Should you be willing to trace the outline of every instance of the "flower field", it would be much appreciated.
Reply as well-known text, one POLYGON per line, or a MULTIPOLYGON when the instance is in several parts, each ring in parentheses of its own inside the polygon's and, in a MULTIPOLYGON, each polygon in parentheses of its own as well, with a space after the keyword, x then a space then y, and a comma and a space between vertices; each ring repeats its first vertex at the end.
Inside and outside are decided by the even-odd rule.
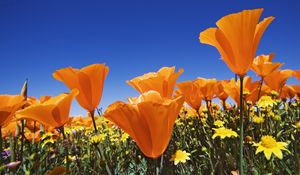
POLYGON ((176 81, 185 70, 172 67, 163 67, 155 72, 145 73, 126 82, 141 94, 136 97, 129 97, 127 102, 117 101, 108 106, 104 111, 99 108, 106 78, 109 74, 109 67, 104 64, 92 64, 79 69, 68 67, 54 71, 53 78, 65 84, 70 92, 52 96, 28 97, 27 80, 18 95, 0 95, 0 174, 45 174, 49 175, 70 174, 121 174, 161 174, 165 175, 180 174, 230 174, 235 175, 242 174, 300 174, 300 70, 282 69, 283 63, 272 61, 276 54, 257 55, 256 51, 264 32, 275 18, 268 17, 260 21, 263 9, 253 9, 227 15, 216 22, 216 27, 200 31, 199 42, 215 47, 228 67, 236 76, 229 80, 208 79, 200 77, 194 80, 176 81), (71 105, 75 99, 87 112, 87 116, 69 116, 71 105), (246 74, 251 70, 261 79, 256 81, 246 74), (292 77, 296 78, 298 84, 290 85, 285 82, 292 77))

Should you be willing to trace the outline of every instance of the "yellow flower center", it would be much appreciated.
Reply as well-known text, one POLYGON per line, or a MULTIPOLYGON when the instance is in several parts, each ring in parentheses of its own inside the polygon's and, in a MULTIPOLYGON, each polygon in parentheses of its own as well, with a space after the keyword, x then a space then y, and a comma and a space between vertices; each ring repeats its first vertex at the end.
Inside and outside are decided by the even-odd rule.
POLYGON ((261 139, 261 145, 267 148, 272 148, 276 147, 277 142, 276 141, 272 136, 263 136, 261 139))
POLYGON ((266 108, 267 107, 272 107, 275 103, 275 101, 269 96, 263 96, 259 99, 258 103, 258 107, 266 108))
POLYGON ((299 129, 300 129, 300 121, 296 123, 296 128, 299 129))

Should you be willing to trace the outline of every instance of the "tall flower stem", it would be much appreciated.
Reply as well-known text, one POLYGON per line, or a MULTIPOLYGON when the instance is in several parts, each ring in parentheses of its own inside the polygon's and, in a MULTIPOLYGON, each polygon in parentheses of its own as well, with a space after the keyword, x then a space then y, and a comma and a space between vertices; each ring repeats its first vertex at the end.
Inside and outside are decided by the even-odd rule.
POLYGON ((23 159, 23 154, 24 146, 25 134, 24 136, 25 123, 26 121, 25 120, 21 120, 21 145, 20 158, 21 162, 23 159))
POLYGON ((15 161, 15 152, 16 154, 15 150, 14 139, 12 135, 12 133, 10 133, 9 136, 10 150, 11 150, 10 161, 13 162, 15 161))
POLYGON ((89 112, 92 119, 95 132, 95 133, 99 132, 97 130, 97 128, 94 116, 94 111, 91 111, 89 112))
POLYGON ((2 126, 0 126, 0 154, 1 154, 3 150, 3 146, 2 133, 2 126))
POLYGON ((158 175, 162 174, 163 164, 163 155, 159 158, 157 158, 153 161, 155 161, 156 175, 158 175))
POLYGON ((240 166, 239 168, 240 172, 239 170, 240 175, 244 175, 243 166, 243 154, 244 150, 243 149, 244 133, 244 129, 243 116, 243 109, 244 111, 243 106, 244 102, 243 101, 243 81, 244 77, 242 76, 240 76, 240 162, 239 166, 240 166))
POLYGON ((63 136, 63 141, 64 139, 63 143, 65 147, 66 157, 65 155, 66 163, 66 174, 69 174, 70 173, 69 170, 70 165, 69 158, 68 143, 67 138, 64 131, 64 127, 63 125, 60 129, 61 132, 63 136))
POLYGON ((260 84, 258 93, 257 102, 260 98, 261 92, 264 79, 263 80, 263 76, 260 81, 260 84))
POLYGON ((154 160, 155 164, 155 169, 156 173, 154 174, 159 175, 160 173, 159 162, 159 158, 157 158, 154 160))
MULTIPOLYGON (((23 157, 24 143, 25 138, 24 131, 26 122, 27 121, 23 119, 22 121, 21 119, 21 149, 19 158, 22 162, 23 161, 23 157)), ((28 93, 28 79, 26 79, 22 88, 20 95, 22 95, 24 97, 24 101, 27 101, 28 93)), ((24 106, 21 108, 23 109, 26 107, 24 106)))
MULTIPOLYGON (((202 130, 204 134, 204 136, 207 142, 205 143, 207 143, 207 147, 211 147, 212 145, 212 144, 204 127, 203 122, 202 124, 200 120, 196 120, 200 122, 200 125, 202 130)), ((213 162, 212 158, 213 160, 213 153, 210 151, 205 153, 207 154, 209 158, 209 162, 211 169, 211 174, 215 174, 214 170, 215 170, 213 162)), ((198 116, 200 117, 199 108, 197 111, 198 116)))
POLYGON ((112 173, 108 165, 102 148, 101 146, 99 149, 98 145, 94 145, 96 149, 98 152, 100 159, 103 159, 105 163, 105 165, 106 171, 108 175, 112 175, 112 173))

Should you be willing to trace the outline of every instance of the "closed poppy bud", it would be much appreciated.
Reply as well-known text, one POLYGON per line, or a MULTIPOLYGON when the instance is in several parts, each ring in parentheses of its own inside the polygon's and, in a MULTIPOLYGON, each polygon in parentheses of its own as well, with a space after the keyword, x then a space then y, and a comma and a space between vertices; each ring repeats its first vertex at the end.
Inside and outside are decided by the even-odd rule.
POLYGON ((246 136, 245 138, 245 142, 251 144, 253 143, 253 138, 250 136, 246 136))
POLYGON ((28 80, 26 80, 22 88, 20 95, 23 96, 26 100, 27 96, 27 93, 28 89, 27 91, 28 85, 28 80))
POLYGON ((137 98, 132 99, 130 103, 126 103, 119 101, 112 104, 108 107, 104 114, 104 118, 105 117, 113 122, 131 136, 134 139, 141 150, 147 157, 156 158, 162 155, 166 149, 169 143, 174 124, 177 116, 183 104, 184 100, 182 96, 175 97, 171 99, 162 97, 161 94, 155 91, 149 91, 142 94, 137 98))
POLYGON ((94 64, 87 66, 80 69, 76 69, 71 67, 64 68, 58 70, 53 73, 53 77, 57 80, 58 80, 66 84, 67 87, 71 90, 75 88, 79 90, 79 93, 76 99, 80 105, 82 107, 88 111, 91 112, 95 110, 98 106, 100 102, 104 85, 104 82, 108 73, 109 69, 105 64, 94 64))
POLYGON ((178 78, 183 72, 183 69, 181 69, 177 72, 175 72, 175 68, 174 66, 172 67, 165 67, 161 68, 158 72, 151 72, 135 78, 126 82, 141 93, 142 93, 146 92, 150 90, 154 90, 160 93, 162 97, 168 97, 168 98, 172 97, 175 85, 178 78))

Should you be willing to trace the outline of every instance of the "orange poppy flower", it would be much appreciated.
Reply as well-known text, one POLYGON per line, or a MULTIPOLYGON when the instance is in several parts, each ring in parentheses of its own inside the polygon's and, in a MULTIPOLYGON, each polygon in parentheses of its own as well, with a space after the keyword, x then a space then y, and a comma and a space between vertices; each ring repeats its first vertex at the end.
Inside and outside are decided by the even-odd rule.
POLYGON ((260 98, 261 97, 265 95, 270 95, 270 94, 272 91, 272 89, 268 86, 264 84, 263 84, 261 88, 260 98))
POLYGON ((11 121, 7 123, 2 129, 2 138, 6 138, 9 137, 10 134, 14 137, 18 135, 20 133, 16 132, 19 131, 18 126, 19 128, 21 127, 19 123, 16 121, 11 121))
POLYGON ((300 70, 296 70, 294 71, 294 75, 300 82, 300 70))
POLYGON ((256 53, 257 48, 260 40, 264 32, 270 23, 273 21, 274 17, 269 17, 265 19, 259 23, 259 19, 264 9, 255 9, 253 10, 245 10, 241 12, 225 16, 219 20, 216 24, 218 28, 209 28, 204 31, 200 33, 200 37, 199 38, 201 43, 208 44, 213 46, 217 48, 222 58, 229 68, 236 74, 243 76, 247 73, 251 66, 256 53))
POLYGON ((299 98, 300 96, 300 85, 291 85, 291 89, 292 87, 294 91, 299 98))
MULTIPOLYGON (((66 125, 69 126, 79 126, 90 127, 92 122, 92 121, 91 117, 90 117, 74 116, 72 117, 70 117, 69 120, 66 125)), ((86 115, 90 115, 89 113, 86 115)), ((95 118, 96 119, 97 119, 96 115, 95 118)))
POLYGON ((7 124, 12 120, 15 113, 18 109, 19 109, 25 104, 24 97, 19 95, 0 95, 0 127, 1 127, 7 124))
POLYGON ((287 98, 292 99, 294 96, 295 98, 296 93, 295 89, 291 86, 287 85, 284 85, 282 88, 280 95, 281 99, 286 100, 287 98))
POLYGON ((280 63, 276 62, 277 63, 273 63, 272 60, 274 56, 274 54, 272 53, 268 55, 263 55, 257 56, 254 60, 252 65, 251 68, 257 75, 263 78, 271 73, 282 66, 284 64, 280 63))
POLYGON ((134 139, 141 150, 147 157, 156 158, 163 154, 167 147, 169 143, 174 123, 179 112, 183 104, 184 100, 183 96, 179 96, 171 99, 162 97, 159 92, 153 91, 152 90, 142 94, 137 98, 131 99, 131 103, 126 103, 118 101, 110 105, 105 112, 103 116, 112 121, 126 132, 134 139))
POLYGON ((40 134, 40 130, 39 130, 34 133, 32 132, 34 131, 26 130, 24 134, 26 139, 31 142, 34 138, 34 143, 36 143, 40 140, 41 136, 40 134))
POLYGON ((31 106, 17 112, 16 114, 16 118, 19 119, 28 119, 37 121, 45 125, 48 125, 53 127, 58 128, 62 126, 68 121, 71 104, 74 97, 78 94, 78 90, 77 89, 73 89, 69 94, 62 94, 52 98, 41 104, 37 104, 31 105, 31 106))
POLYGON ((74 117, 70 117, 68 123, 69 126, 74 126, 83 125, 84 119, 82 116, 72 116, 74 117))
POLYGON ((188 81, 179 83, 176 85, 178 88, 180 93, 184 95, 185 99, 185 100, 190 106, 196 110, 198 110, 201 105, 201 103, 202 99, 207 101, 211 101, 215 96, 215 92, 217 87, 217 80, 215 79, 211 79, 199 78, 195 79, 197 80, 192 81, 188 81))
MULTIPOLYGON (((244 99, 245 97, 246 101, 250 101, 253 103, 255 103, 257 99, 259 88, 260 81, 251 82, 252 78, 248 76, 246 77, 245 77, 243 82, 244 92, 244 99)), ((240 105, 240 81, 236 81, 233 79, 228 83, 226 84, 224 90, 237 104, 238 105, 240 105)))
POLYGON ((32 132, 34 132, 34 129, 35 131, 40 130, 40 123, 37 122, 33 120, 26 120, 26 125, 25 125, 27 129, 31 131, 32 132))
POLYGON ((43 103, 51 98, 51 96, 41 96, 40 99, 40 103, 43 103))
POLYGON ((228 94, 225 92, 224 87, 227 86, 225 85, 231 81, 227 80, 218 80, 217 83, 215 91, 216 96, 222 101, 224 102, 228 98, 228 94))
POLYGON ((285 85, 287 79, 294 75, 294 71, 290 70, 291 69, 288 69, 284 70, 278 70, 273 72, 264 78, 266 84, 273 90, 280 92, 281 88, 285 85))
POLYGON ((185 97, 185 102, 194 109, 197 110, 200 108, 202 100, 202 94, 198 87, 194 82, 190 81, 184 81, 186 82, 181 82, 176 85, 178 89, 176 92, 178 95, 181 94, 185 97))
POLYGON ((199 88, 200 86, 200 92, 201 90, 203 100, 207 101, 211 101, 211 100, 216 97, 215 96, 217 85, 217 80, 215 79, 209 79, 201 78, 197 78, 194 82, 199 88))
POLYGON ((175 72, 175 68, 174 66, 172 67, 165 67, 161 68, 158 72, 151 72, 135 78, 126 82, 141 93, 142 93, 146 92, 150 90, 154 90, 160 93, 162 97, 166 97, 171 98, 173 94, 175 84, 180 74, 182 74, 184 70, 182 69, 181 69, 177 72, 175 72))
POLYGON ((109 69, 105 64, 94 64, 87 66, 80 69, 76 69, 71 67, 64 68, 58 70, 53 73, 53 77, 57 80, 62 82, 66 84, 67 87, 71 90, 75 88, 79 90, 79 94, 76 97, 77 100, 81 107, 82 107, 87 110, 87 111, 92 112, 97 108, 100 102, 102 95, 103 88, 104 84, 104 80, 105 80, 108 73, 109 69))

